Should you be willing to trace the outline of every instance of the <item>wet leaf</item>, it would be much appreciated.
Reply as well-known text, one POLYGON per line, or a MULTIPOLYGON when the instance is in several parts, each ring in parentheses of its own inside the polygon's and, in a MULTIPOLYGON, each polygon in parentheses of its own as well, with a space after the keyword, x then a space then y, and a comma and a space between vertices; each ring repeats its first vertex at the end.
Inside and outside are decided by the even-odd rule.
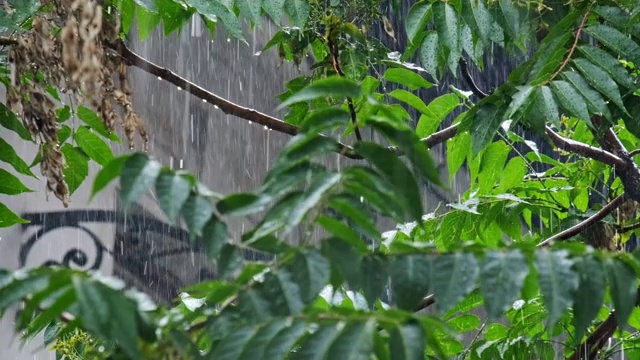
POLYGON ((517 87, 518 91, 513 95, 508 107, 503 117, 505 119, 512 119, 516 112, 523 108, 526 108, 530 100, 531 95, 534 89, 531 85, 525 85, 517 87))
POLYGON ((426 104, 419 97, 412 93, 408 91, 401 89, 397 89, 392 91, 389 95, 390 96, 407 104, 419 111, 421 113, 426 113, 429 111, 426 104))
POLYGON ((305 339, 300 345, 299 350, 292 354, 291 358, 298 360, 313 360, 330 359, 329 354, 329 349, 333 341, 339 337, 341 327, 336 324, 330 323, 326 324, 320 325, 317 330, 305 339))
POLYGON ((126 155, 112 159, 106 166, 105 166, 100 170, 95 179, 92 188, 91 199, 114 179, 119 177, 125 162, 132 156, 126 155))
POLYGON ((253 25, 260 24, 261 2, 260 0, 237 0, 236 5, 240 9, 240 13, 251 21, 253 25))
POLYGON ((400 84, 406 86, 413 91, 414 91, 420 88, 429 89, 433 84, 428 81, 418 73, 407 69, 399 68, 390 68, 385 72, 384 76, 386 80, 400 84))
MULTIPOLYGON (((123 208, 127 209, 133 203, 141 196, 147 193, 150 188, 154 183, 161 170, 161 166, 157 161, 150 159, 146 154, 136 153, 126 159, 122 165, 122 169, 120 183, 120 197, 123 208)), ((114 164, 115 169, 119 164, 114 164)), ((95 183, 94 185, 94 193, 95 191, 95 183)))
POLYGON ((574 297, 573 306, 573 317, 575 329, 575 339, 582 339, 585 332, 599 313, 604 301, 606 286, 606 279, 603 265, 599 259, 591 255, 579 259, 575 262, 579 283, 574 297))
POLYGON ((89 171, 88 162, 89 164, 89 159, 85 153, 78 147, 74 147, 69 144, 64 144, 60 150, 64 154, 66 165, 64 170, 65 180, 68 186, 70 194, 73 194, 82 183, 88 175, 89 171))
POLYGON ((228 228, 226 224, 214 214, 213 214, 202 229, 202 240, 208 258, 212 261, 217 261, 220 253, 227 242, 229 237, 228 228))
POLYGON ((174 223, 183 205, 189 196, 191 185, 187 179, 170 171, 162 171, 156 180, 155 186, 158 203, 161 208, 165 213, 170 223, 174 223))
POLYGON ((340 359, 351 360, 366 359, 370 358, 373 352, 373 335, 376 328, 374 320, 368 320, 366 321, 353 321, 347 324, 337 337, 335 338, 328 351, 327 359, 340 359))
POLYGON ((18 172, 22 174, 37 178, 31 171, 29 167, 24 160, 18 156, 13 147, 2 138, 0 138, 0 161, 5 162, 9 164, 18 172))
POLYGON ((302 222, 307 213, 314 208, 326 197, 326 193, 330 192, 332 188, 338 184, 342 177, 340 173, 332 173, 328 172, 324 174, 318 175, 312 182, 301 198, 291 210, 287 219, 286 225, 286 229, 290 230, 302 222))
POLYGON ((300 28, 304 28, 309 18, 311 10, 311 6, 307 1, 301 0, 285 0, 284 8, 289 17, 291 21, 293 26, 296 26, 300 28))
POLYGON ((339 108, 329 108, 315 111, 304 120, 300 127, 300 133, 319 133, 327 129, 330 129, 337 126, 343 126, 348 124, 351 118, 348 112, 339 108))
POLYGON ((610 287, 610 293, 614 305, 617 325, 621 328, 625 327, 628 319, 636 303, 637 295, 637 281, 635 272, 625 263, 616 259, 612 259, 605 263, 610 287))
POLYGON ((109 146, 104 141, 91 131, 88 127, 82 126, 77 129, 74 135, 74 138, 79 147, 94 161, 103 166, 113 159, 113 154, 109 146))
POLYGON ((583 97, 579 94, 575 88, 565 81, 556 80, 551 83, 551 86, 554 94, 563 108, 567 110, 572 115, 584 121, 591 126, 592 126, 586 103, 583 97))
POLYGON ((402 309, 411 311, 415 310, 423 298, 428 295, 431 288, 430 284, 430 278, 433 274, 431 257, 424 255, 414 254, 416 255, 407 255, 399 256, 392 261, 390 267, 392 289, 396 297, 397 306, 402 309))
POLYGON ((483 44, 488 44, 493 29, 492 28, 494 23, 491 14, 487 9, 483 1, 469 0, 463 0, 462 5, 463 6, 462 15, 465 16, 466 21, 479 37, 483 44))
POLYGON ((473 116, 470 133, 471 137, 472 153, 476 155, 489 143, 493 140, 494 135, 498 131, 503 119, 502 115, 505 109, 502 107, 498 107, 492 104, 489 103, 481 105, 476 113, 468 113, 468 116, 473 116))
POLYGON ((599 48, 594 46, 583 45, 578 47, 578 50, 588 59, 593 63, 608 73, 615 82, 629 89, 635 90, 636 86, 630 75, 620 62, 605 50, 599 48))
POLYGON ((302 251, 297 253, 294 259, 288 267, 292 275, 292 279, 299 287, 302 300, 305 304, 311 303, 325 286, 328 283, 331 269, 331 264, 320 252, 314 249, 302 251))
POLYGON ((622 110, 626 112, 618 87, 614 80, 601 68, 593 64, 589 60, 582 58, 573 59, 573 63, 592 86, 602 94, 607 97, 622 110))
POLYGON ((315 81, 298 92, 286 99, 283 103, 278 106, 278 109, 281 109, 292 104, 300 102, 307 101, 322 97, 349 97, 356 98, 361 95, 361 91, 360 86, 351 80, 346 78, 335 76, 333 76, 315 81))
POLYGON ((603 115, 607 119, 611 120, 611 114, 605 102, 597 91, 595 91, 579 73, 571 71, 562 73, 562 77, 576 89, 584 98, 587 104, 589 111, 603 115))
POLYGON ((262 7, 264 10, 271 18, 276 24, 280 24, 284 10, 284 6, 285 0, 262 0, 262 7))
POLYGON ((391 338, 389 343, 391 358, 393 360, 421 360, 425 358, 425 334, 421 325, 415 322, 411 322, 399 326, 394 329, 391 334, 391 338))
POLYGON ((9 130, 11 130, 18 134, 21 139, 29 141, 33 141, 32 136, 22 123, 4 104, 0 103, 0 125, 9 130))
POLYGON ((84 122, 87 125, 93 130, 104 137, 108 139, 119 143, 121 142, 119 138, 115 132, 111 132, 107 130, 102 120, 96 113, 82 105, 81 105, 76 109, 76 114, 80 120, 84 122))
POLYGON ((0 194, 15 195, 28 192, 34 192, 30 189, 21 182, 20 179, 15 176, 4 169, 0 169, 0 194))
POLYGON ((294 321, 291 325, 277 333, 266 348, 263 358, 266 359, 282 359, 289 355, 290 350, 293 346, 304 333, 305 331, 305 324, 300 321, 294 321))
POLYGON ((410 43, 413 43, 416 39, 419 33, 424 30, 426 26, 432 15, 432 7, 431 3, 425 0, 417 2, 411 6, 407 15, 405 22, 405 26, 408 39, 410 43))
POLYGON ((620 55, 621 58, 630 60, 635 64, 640 64, 640 46, 629 37, 616 29, 606 25, 600 24, 595 24, 585 28, 585 32, 616 53, 620 55))
POLYGON ((446 254, 435 257, 433 261, 431 276, 432 289, 438 301, 436 305, 440 314, 444 313, 463 299, 474 290, 479 273, 478 269, 478 265, 474 255, 470 253, 456 253, 454 254, 446 254))
POLYGON ((437 130, 444 119, 454 110, 461 105, 459 97, 454 94, 446 94, 436 98, 428 104, 425 113, 423 113, 418 122, 416 129, 416 134, 421 138, 423 138, 430 135, 437 130))
POLYGON ((439 41, 447 47, 450 51, 450 59, 457 65, 461 52, 460 31, 461 27, 458 22, 458 17, 455 8, 450 4, 446 2, 437 2, 432 5, 434 16, 434 21, 436 26, 436 30, 438 34, 439 41))
POLYGON ((432 30, 425 33, 427 34, 424 38, 420 47, 420 52, 419 54, 420 62, 426 71, 435 78, 437 78, 438 63, 439 41, 438 34, 432 30))
POLYGON ((183 218, 192 237, 198 236, 202 235, 202 230, 213 214, 213 205, 211 199, 194 193, 191 193, 183 205, 181 212, 183 218))
POLYGON ((505 252, 495 252, 493 251, 486 253, 480 267, 480 288, 485 300, 485 305, 488 314, 491 319, 495 319, 511 306, 520 297, 525 278, 529 272, 529 267, 526 259, 520 251, 516 250, 505 252))
MULTIPOLYGON (((9 227, 16 224, 25 224, 30 222, 22 218, 10 210, 7 206, 0 202, 0 228, 9 227)), ((0 308, 0 312, 2 311, 0 308)))

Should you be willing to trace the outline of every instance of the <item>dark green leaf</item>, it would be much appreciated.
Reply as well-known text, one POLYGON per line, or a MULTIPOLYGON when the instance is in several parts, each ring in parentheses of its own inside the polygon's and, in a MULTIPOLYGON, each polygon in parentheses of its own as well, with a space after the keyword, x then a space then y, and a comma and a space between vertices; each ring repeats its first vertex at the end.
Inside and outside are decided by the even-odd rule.
POLYGON ((86 127, 82 126, 77 129, 74 135, 74 138, 79 147, 93 160, 99 164, 104 166, 113 159, 113 154, 109 146, 99 137, 86 127))
POLYGON ((37 178, 31 171, 29 167, 17 154, 11 145, 2 138, 0 138, 0 160, 9 164, 18 172, 22 174, 37 178))
POLYGON ((115 158, 102 168, 95 178, 92 190, 91 199, 100 191, 105 187, 114 179, 119 176, 122 170, 124 163, 132 156, 127 155, 115 158))
MULTIPOLYGON (((360 86, 351 80, 342 77, 334 76, 315 81, 290 97, 277 107, 280 109, 295 103, 311 100, 323 97, 349 97, 356 98, 361 95, 361 91, 360 86)), ((300 1, 298 0, 287 0, 290 1, 300 1)))
POLYGON ((332 343, 339 335, 341 328, 335 324, 329 323, 331 324, 326 324, 320 325, 314 333, 307 337, 305 341, 301 345, 299 350, 292 354, 291 353, 293 359, 306 360, 314 360, 331 359, 328 355, 329 349, 332 343))
MULTIPOLYGON (((158 10, 159 15, 161 16, 164 28, 164 34, 167 36, 176 30, 180 29, 185 26, 192 17, 194 10, 187 7, 182 3, 175 2, 172 0, 155 0, 158 10)), ((199 6, 203 1, 195 0, 199 6)), ((193 6, 193 2, 188 1, 187 4, 193 6)), ((221 4, 220 8, 226 9, 221 4)), ((210 2, 214 4, 218 2, 210 2)))
POLYGON ((605 263, 607 270, 610 287, 610 291, 614 306, 616 317, 616 321, 620 328, 626 326, 629 317, 636 303, 637 295, 637 287, 636 274, 628 265, 621 261, 616 259, 612 259, 605 263))
POLYGON ((309 18, 311 10, 311 6, 307 1, 303 0, 285 0, 284 8, 289 17, 291 21, 293 26, 296 26, 300 28, 304 28, 309 18))
POLYGON ((282 17, 285 0, 262 0, 262 7, 264 10, 271 18, 276 24, 280 24, 282 17))
POLYGON ((278 319, 260 328, 250 339, 243 348, 241 353, 237 359, 252 360, 264 358, 263 357, 265 349, 269 344, 277 335, 281 331, 288 325, 285 319, 278 319))
POLYGON ((309 250, 297 253, 290 266, 288 266, 292 275, 292 279, 299 287, 303 302, 307 304, 313 301, 328 282, 330 274, 331 265, 328 260, 324 257, 316 250, 309 250))
POLYGON ((438 35, 435 31, 431 30, 426 32, 424 39, 421 44, 419 57, 422 65, 427 72, 435 78, 437 78, 438 65, 439 41, 438 35))
POLYGON ((240 13, 251 21, 252 24, 260 24, 261 6, 261 1, 257 0, 237 0, 236 5, 240 9, 240 13))
POLYGON ((613 51, 620 55, 621 58, 631 61, 635 64, 640 64, 640 47, 631 38, 612 27, 601 24, 595 24, 586 28, 585 32, 613 51))
POLYGON ((395 186, 397 196, 400 198, 406 212, 409 215, 415 220, 420 220, 423 214, 423 211, 419 188, 413 175, 402 161, 391 151, 379 145, 365 142, 359 142, 355 147, 356 152, 360 154, 378 169, 381 175, 385 177, 387 181, 395 186))
POLYGON ((373 305, 382 295, 389 278, 388 258, 375 254, 364 257, 361 266, 362 272, 360 285, 363 293, 368 302, 370 307, 373 308, 373 305))
POLYGON ((581 119, 591 126, 591 123, 586 103, 583 97, 579 94, 575 88, 565 81, 556 80, 551 83, 552 90, 555 96, 564 109, 566 109, 571 115, 581 119))
POLYGON ((611 120, 611 114, 605 102, 597 91, 593 90, 582 76, 576 72, 570 71, 562 73, 563 78, 569 83, 583 96, 586 101, 588 109, 593 113, 601 114, 607 119, 611 120))
POLYGON ((491 14, 487 9, 484 1, 470 0, 464 0, 462 3, 463 8, 462 13, 466 20, 467 24, 469 24, 474 31, 479 37, 483 44, 489 44, 489 40, 492 32, 494 23, 491 14))
MULTIPOLYGON (((122 168, 120 183, 120 197, 123 207, 126 209, 142 195, 148 191, 155 181, 161 170, 161 166, 157 161, 150 159, 146 154, 136 153, 125 160, 122 168)), ((94 194, 96 187, 94 183, 94 194)), ((114 168, 118 166, 117 163, 114 168)))
POLYGON ((414 322, 410 322, 397 327, 392 331, 389 345, 391 357, 392 360, 421 360, 425 359, 425 334, 421 324, 414 322))
POLYGON ((28 130, 24 126, 17 118, 4 104, 0 103, 0 124, 7 129, 13 131, 20 136, 21 139, 29 141, 33 141, 32 137, 28 130))
POLYGON ((380 238, 380 233, 375 223, 372 219, 372 215, 368 208, 359 200, 349 195, 339 195, 331 198, 329 204, 333 209, 350 220, 350 226, 353 226, 356 230, 360 231, 371 241, 378 241, 380 238))
POLYGON ((511 306, 515 300, 519 299, 525 278, 529 272, 529 267, 526 259, 519 250, 513 250, 506 252, 488 252, 482 262, 480 270, 480 288, 485 300, 485 305, 488 314, 491 319, 495 319, 511 306))
POLYGON ((620 62, 606 51, 594 46, 583 45, 578 47, 579 51, 594 64, 598 66, 605 71, 619 84, 629 89, 635 90, 636 86, 628 72, 624 68, 620 62))
POLYGON ((433 270, 431 274, 432 289, 435 295, 438 300, 436 305, 440 313, 444 313, 463 299, 474 290, 477 278, 479 273, 477 261, 472 253, 462 253, 446 254, 433 258, 433 270))
POLYGON ((357 232, 353 230, 350 226, 340 221, 330 217, 324 215, 320 215, 316 220, 318 224, 319 224, 332 235, 348 243, 361 252, 365 252, 368 251, 368 248, 364 241, 361 239, 357 232))
POLYGON ((351 119, 349 113, 342 109, 338 108, 328 108, 315 111, 304 120, 300 127, 300 133, 319 133, 327 129, 342 125, 347 125, 351 119))
POLYGON ((606 287, 606 279, 603 265, 599 259, 594 256, 590 255, 582 258, 576 261, 576 272, 579 278, 579 282, 575 297, 573 304, 573 317, 575 328, 575 339, 581 339, 587 329, 598 314, 603 304, 606 287))
POLYGON ((573 59, 573 63, 579 70, 591 85, 601 93, 608 98, 622 110, 626 111, 621 98, 619 88, 613 79, 601 68, 593 64, 589 60, 582 58, 573 59))
POLYGON ((405 22, 405 26, 409 42, 412 43, 415 41, 419 33, 424 30, 428 22, 432 15, 431 8, 432 7, 431 3, 425 0, 422 0, 412 5, 407 15, 405 22))
POLYGON ((89 164, 89 159, 85 153, 78 147, 74 147, 70 144, 67 143, 62 146, 60 150, 64 154, 66 165, 64 170, 65 180, 68 186, 70 194, 73 194, 77 188, 81 185, 84 180, 88 175, 89 171, 88 162, 89 164))
POLYGON ((512 119, 516 112, 526 107, 530 100, 531 95, 534 89, 531 85, 524 85, 517 87, 518 91, 513 95, 508 107, 503 117, 505 119, 512 119))
POLYGON ((575 291, 578 286, 578 275, 571 269, 573 265, 573 260, 569 258, 569 253, 563 250, 559 251, 552 251, 545 249, 539 249, 536 253, 535 264, 538 275, 539 285, 548 314, 547 325, 552 327, 565 310, 572 305, 575 291))
POLYGON ((414 255, 409 255, 399 256, 391 262, 391 284, 399 308, 411 311, 416 309, 423 298, 429 294, 430 288, 429 280, 432 275, 432 262, 431 258, 425 255, 414 255))
MULTIPOLYGON (((446 2, 437 2, 432 5, 434 16, 434 20, 439 39, 439 41, 447 47, 450 51, 449 57, 450 63, 454 63, 456 67, 461 54, 460 30, 461 28, 458 23, 458 16, 453 6, 446 2)), ((450 70, 454 71, 455 67, 450 70)))
POLYGON ((498 107, 492 104, 489 103, 481 105, 475 113, 469 112, 467 116, 473 116, 470 133, 473 154, 477 155, 487 144, 491 142, 495 134, 498 130, 503 120, 503 116, 502 115, 505 109, 502 107, 498 107))
POLYGON ((3 169, 0 169, 0 194, 15 195, 27 192, 34 192, 27 187, 15 176, 3 169))
POLYGON ((322 201, 326 194, 331 191, 332 188, 338 184, 341 179, 341 173, 335 173, 327 172, 327 173, 319 175, 313 180, 309 187, 304 193, 301 199, 297 202, 295 207, 291 209, 286 222, 286 229, 291 230, 300 223, 309 211, 316 207, 317 204, 322 201))
POLYGON ((189 196, 191 185, 187 179, 170 171, 162 171, 156 180, 155 188, 159 206, 160 206, 165 213, 170 223, 173 223, 178 215, 183 205, 189 196))
POLYGON ((209 220, 204 226, 202 230, 202 242, 208 257, 211 261, 216 261, 222 249, 227 242, 229 237, 227 225, 223 222, 214 214, 213 214, 209 220))
POLYGON ((370 358, 373 352, 373 336, 376 326, 372 319, 367 321, 353 321, 347 324, 337 337, 333 340, 326 359, 336 359, 353 360, 366 359, 370 358))
POLYGON ((305 323, 298 321, 294 321, 293 324, 277 333, 266 348, 266 350, 262 358, 265 359, 283 359, 290 355, 289 351, 302 335, 305 331, 305 323))

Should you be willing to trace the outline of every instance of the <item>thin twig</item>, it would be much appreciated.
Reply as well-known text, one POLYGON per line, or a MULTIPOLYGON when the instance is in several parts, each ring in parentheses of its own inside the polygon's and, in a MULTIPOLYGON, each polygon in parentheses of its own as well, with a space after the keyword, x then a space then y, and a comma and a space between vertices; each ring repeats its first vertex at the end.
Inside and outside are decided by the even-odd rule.
POLYGON ((619 233, 624 233, 632 231, 640 228, 640 222, 637 222, 637 223, 625 226, 621 226, 616 228, 616 231, 619 233))
MULTIPOLYGON (((345 77, 345 75, 341 68, 339 61, 339 53, 338 44, 334 41, 331 35, 328 40, 328 46, 330 50, 334 69, 340 77, 345 77)), ((347 97, 347 102, 356 137, 357 141, 362 141, 362 137, 358 126, 355 108, 351 97, 347 97)))
POLYGON ((640 149, 636 149, 629 152, 629 157, 632 157, 636 155, 640 154, 640 149))
POLYGON ((626 195, 622 194, 617 197, 606 205, 596 213, 578 224, 552 236, 546 239, 538 244, 539 247, 551 245, 554 241, 564 240, 568 239, 580 233, 603 219, 610 214, 621 205, 626 199, 626 195))
POLYGON ((0 46, 18 45, 18 41, 16 39, 8 37, 0 37, 0 46))
POLYGON ((566 66, 570 61, 579 41, 580 35, 586 23, 587 17, 588 19, 589 12, 586 12, 583 16, 582 20, 576 32, 574 41, 569 51, 569 53, 559 68, 553 74, 549 80, 550 81, 554 79, 566 66))

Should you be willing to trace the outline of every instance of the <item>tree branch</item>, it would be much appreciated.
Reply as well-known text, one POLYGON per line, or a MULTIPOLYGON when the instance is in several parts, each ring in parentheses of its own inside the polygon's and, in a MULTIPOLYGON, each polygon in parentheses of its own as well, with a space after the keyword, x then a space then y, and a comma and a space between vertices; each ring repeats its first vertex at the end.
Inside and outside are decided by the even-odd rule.
POLYGON ((568 239, 580 233, 603 219, 621 205, 627 198, 625 194, 622 194, 617 197, 606 205, 596 213, 578 224, 552 236, 546 239, 538 244, 539 247, 544 246, 552 245, 555 241, 568 239))
POLYGON ((562 150, 572 152, 585 157, 593 159, 612 166, 624 166, 625 164, 623 159, 605 150, 563 137, 557 133, 548 126, 545 126, 545 132, 551 139, 555 146, 562 150))
POLYGON ((569 51, 569 53, 559 68, 552 75, 549 80, 549 82, 555 78, 566 66, 570 61, 579 41, 580 35, 586 23, 587 17, 588 19, 589 12, 586 12, 583 16, 582 20, 576 32, 575 36, 574 41, 569 51))
POLYGON ((18 43, 18 41, 16 39, 8 37, 0 37, 0 46, 17 45, 18 43))

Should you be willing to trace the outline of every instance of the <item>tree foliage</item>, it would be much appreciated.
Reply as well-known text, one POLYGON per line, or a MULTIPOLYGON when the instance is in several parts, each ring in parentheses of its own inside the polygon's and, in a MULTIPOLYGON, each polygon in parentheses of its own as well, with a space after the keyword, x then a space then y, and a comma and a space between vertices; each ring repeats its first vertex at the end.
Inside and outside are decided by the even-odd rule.
MULTIPOLYGON (((106 3, 120 16, 122 38, 135 25, 142 40, 159 26, 166 36, 181 29, 196 14, 213 33, 220 24, 228 36, 244 41, 242 20, 256 27, 269 20, 281 27, 265 47, 297 65, 310 52, 315 62, 310 72, 288 82, 280 98, 284 122, 257 112, 245 111, 203 89, 190 92, 234 115, 293 135, 256 191, 219 196, 187 173, 173 171, 144 152, 115 157, 106 143, 118 140, 103 116, 84 106, 57 106, 57 137, 65 161, 66 183, 72 193, 87 176, 89 160, 104 166, 93 182, 94 194, 119 178, 123 206, 129 206, 152 188, 169 221, 181 221, 218 269, 221 278, 188 286, 174 306, 157 306, 143 295, 101 276, 58 267, 0 273, 0 313, 19 301, 25 303, 15 327, 28 339, 41 332, 61 355, 79 351, 96 354, 97 343, 105 350, 95 356, 121 358, 344 358, 348 359, 511 358, 524 353, 536 358, 608 356, 623 349, 629 355, 637 346, 639 253, 623 251, 638 227, 636 207, 640 199, 640 172, 635 162, 640 136, 640 102, 635 64, 640 64, 640 7, 635 1, 503 1, 499 0, 417 1, 397 27, 380 10, 380 0, 318 1, 291 0, 237 1, 160 0, 114 0, 106 3), (458 201, 425 215, 422 193, 425 183, 444 186, 463 170, 470 176, 470 185, 458 201), (495 47, 521 60, 505 81, 494 89, 479 89, 469 74, 467 61, 488 74, 495 47), (393 146, 362 140, 349 147, 330 135, 367 127, 393 146), (262 220, 248 232, 231 240, 226 220, 258 213, 262 220), (318 157, 335 152, 360 161, 338 171, 319 164, 318 157), (449 180, 442 179, 427 148, 445 142, 449 180), (290 242, 294 228, 323 229, 324 238, 316 243, 305 237, 297 246, 290 242), (448 74, 461 74, 471 92, 435 87, 448 74), (372 219, 374 214, 395 220, 399 228, 383 233, 372 219), (247 261, 240 255, 245 249, 270 254, 271 261, 247 261), (400 54, 386 47, 403 31, 408 42, 400 54), (539 149, 544 140, 558 151, 553 157, 539 149), (370 27, 382 23, 387 34, 371 34, 370 27), (618 343, 605 349, 602 339, 614 336, 618 343), (84 122, 73 129, 67 121, 72 115, 84 122), (92 346, 77 346, 85 337, 93 340, 92 346), (438 94, 425 102, 424 93, 438 94), (488 317, 477 316, 480 307, 488 317)), ((128 66, 137 66, 175 84, 186 80, 158 69, 128 50, 123 42, 102 44, 116 52, 128 66)), ((29 30, 28 18, 38 11, 52 11, 33 2, 0 17, 0 25, 19 32, 29 30)), ((0 159, 20 174, 34 176, 29 165, 2 139, 0 159)), ((0 124, 30 142, 31 134, 17 116, 1 104, 0 124)), ((15 195, 31 191, 11 171, 0 171, 0 193, 15 195)), ((0 208, 0 227, 24 222, 3 204, 0 208)), ((12 86, 6 62, 1 65, 0 79, 7 88, 12 86)))

